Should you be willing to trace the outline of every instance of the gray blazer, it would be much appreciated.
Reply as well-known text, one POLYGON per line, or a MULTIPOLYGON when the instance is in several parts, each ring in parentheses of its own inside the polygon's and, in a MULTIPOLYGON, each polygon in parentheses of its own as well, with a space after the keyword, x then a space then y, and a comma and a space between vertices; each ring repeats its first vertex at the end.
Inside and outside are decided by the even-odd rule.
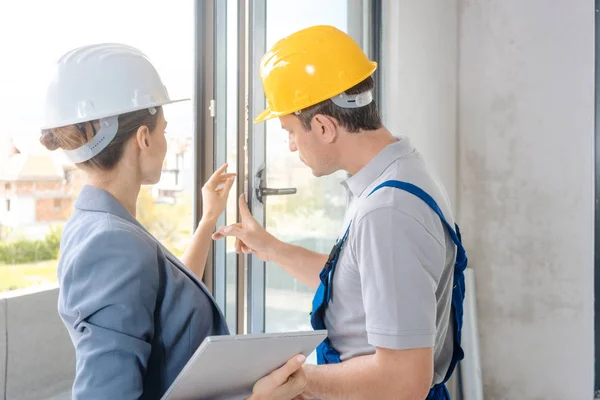
POLYGON ((161 397, 206 336, 229 334, 223 315, 202 282, 143 228, 123 206, 107 192, 92 186, 85 186, 75 202, 75 209, 64 230, 61 242, 61 255, 58 268, 59 290, 58 311, 67 328, 76 351, 76 376, 73 388, 73 399, 157 399, 161 397))

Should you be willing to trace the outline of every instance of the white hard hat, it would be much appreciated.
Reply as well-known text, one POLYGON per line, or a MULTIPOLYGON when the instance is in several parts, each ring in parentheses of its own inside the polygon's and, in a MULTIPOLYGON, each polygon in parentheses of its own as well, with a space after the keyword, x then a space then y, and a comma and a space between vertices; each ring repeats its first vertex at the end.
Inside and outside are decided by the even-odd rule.
POLYGON ((189 99, 171 100, 165 87, 158 73, 147 57, 138 49, 122 44, 107 43, 87 46, 75 49, 62 56, 55 65, 53 75, 47 91, 43 129, 49 129, 116 116, 126 113, 143 109, 156 107, 189 99))

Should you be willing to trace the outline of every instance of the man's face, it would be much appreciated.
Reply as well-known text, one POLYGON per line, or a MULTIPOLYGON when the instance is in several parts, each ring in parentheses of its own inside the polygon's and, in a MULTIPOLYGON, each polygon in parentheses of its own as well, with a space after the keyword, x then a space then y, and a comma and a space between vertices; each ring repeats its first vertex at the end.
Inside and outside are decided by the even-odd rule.
POLYGON ((314 129, 319 129, 322 127, 317 123, 313 122, 311 130, 306 130, 304 126, 296 115, 287 115, 279 118, 283 129, 288 132, 289 138, 289 150, 292 152, 298 152, 300 160, 311 169, 314 176, 318 177, 328 175, 337 171, 332 162, 334 157, 333 147, 331 143, 327 143, 322 134, 314 129))

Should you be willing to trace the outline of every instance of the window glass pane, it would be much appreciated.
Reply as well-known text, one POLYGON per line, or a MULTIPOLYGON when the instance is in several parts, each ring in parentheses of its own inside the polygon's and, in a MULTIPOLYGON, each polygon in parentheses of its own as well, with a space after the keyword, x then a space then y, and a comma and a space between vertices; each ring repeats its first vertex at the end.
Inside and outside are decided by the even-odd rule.
MULTIPOLYGON (((280 239, 322 253, 328 253, 338 234, 343 217, 345 198, 340 182, 344 173, 338 173, 328 177, 314 178, 309 168, 300 162, 297 153, 290 153, 288 147, 288 134, 282 130, 278 119, 267 121, 266 137, 267 149, 266 153, 267 177, 268 186, 275 188, 297 187, 297 194, 289 196, 274 196, 268 197, 266 209, 266 228, 280 239)), ((311 329, 309 315, 313 293, 311 289, 294 279, 278 266, 267 262, 265 303, 266 332, 302 330, 311 329)), ((347 31, 347 0, 312 0, 299 2, 290 0, 268 0, 267 5, 267 49, 283 37, 306 27, 322 24, 332 25, 342 30, 347 31), (294 18, 289 18, 289 13, 293 8, 294 18)))
MULTIPOLYGON (((0 79, 3 128, 0 132, 0 242, 0 291, 55 283, 60 233, 73 208, 73 203, 85 180, 84 175, 67 160, 60 151, 49 152, 38 143, 39 129, 42 121, 45 91, 51 66, 55 60, 67 51, 79 46, 103 42, 120 42, 139 48, 150 58, 158 70, 171 96, 192 98, 194 78, 194 4, 192 0, 179 0, 175 2, 139 0, 94 2, 71 0, 0 2, 0 33, 3 58, 0 79)), ((138 218, 154 235, 176 254, 181 254, 189 242, 192 226, 193 160, 193 106, 192 101, 165 107, 165 116, 169 123, 167 136, 169 148, 161 181, 152 187, 143 187, 139 197, 138 218)))

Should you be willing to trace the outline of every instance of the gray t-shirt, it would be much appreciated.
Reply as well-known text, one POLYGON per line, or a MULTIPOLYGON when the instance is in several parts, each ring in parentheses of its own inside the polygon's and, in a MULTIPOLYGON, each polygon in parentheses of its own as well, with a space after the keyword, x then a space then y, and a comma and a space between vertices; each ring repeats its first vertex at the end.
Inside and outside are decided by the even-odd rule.
POLYGON ((351 221, 351 227, 334 273, 332 297, 325 315, 325 320, 333 346, 340 352, 342 360, 374 353, 376 347, 401 350, 428 347, 434 347, 434 384, 443 380, 451 360, 453 339, 450 317, 453 276, 456 248, 441 220, 427 204, 413 194, 394 188, 383 188, 367 198, 370 192, 379 184, 390 179, 410 182, 424 190, 436 200, 449 224, 454 225, 450 203, 444 188, 427 168, 421 156, 406 138, 401 138, 380 152, 368 165, 342 183, 347 192, 348 202, 341 238, 351 221))

